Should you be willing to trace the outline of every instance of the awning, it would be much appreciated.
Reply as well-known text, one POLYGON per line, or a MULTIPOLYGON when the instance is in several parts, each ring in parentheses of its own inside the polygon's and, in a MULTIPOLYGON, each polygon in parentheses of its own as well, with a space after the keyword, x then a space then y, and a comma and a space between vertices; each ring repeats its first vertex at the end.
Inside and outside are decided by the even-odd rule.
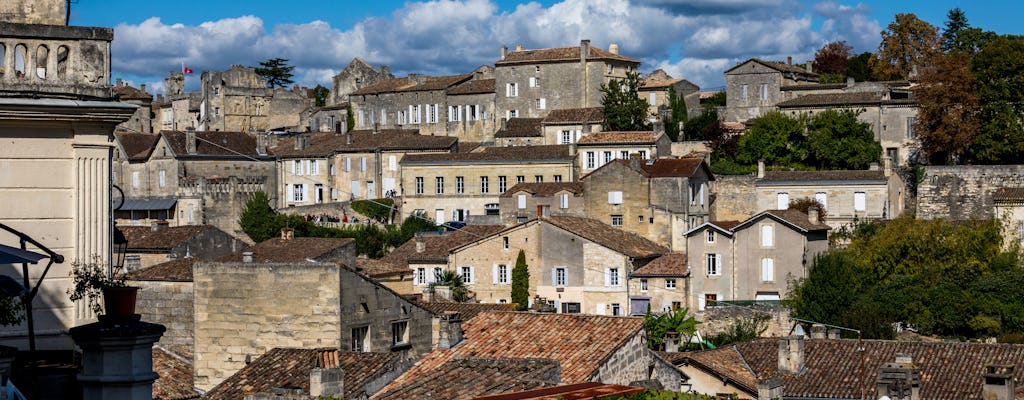
POLYGON ((0 244, 0 264, 30 263, 35 264, 40 260, 48 257, 48 256, 14 247, 0 244))
POLYGON ((164 198, 162 199, 125 199, 124 203, 118 211, 143 211, 168 210, 176 204, 177 198, 164 198))

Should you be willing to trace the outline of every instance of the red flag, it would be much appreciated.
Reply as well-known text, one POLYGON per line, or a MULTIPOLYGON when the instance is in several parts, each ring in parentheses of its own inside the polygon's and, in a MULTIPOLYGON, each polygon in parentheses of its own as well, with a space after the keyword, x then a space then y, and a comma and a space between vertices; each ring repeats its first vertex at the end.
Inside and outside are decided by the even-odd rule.
POLYGON ((185 74, 192 74, 193 72, 194 71, 190 68, 183 66, 182 67, 182 72, 185 74))

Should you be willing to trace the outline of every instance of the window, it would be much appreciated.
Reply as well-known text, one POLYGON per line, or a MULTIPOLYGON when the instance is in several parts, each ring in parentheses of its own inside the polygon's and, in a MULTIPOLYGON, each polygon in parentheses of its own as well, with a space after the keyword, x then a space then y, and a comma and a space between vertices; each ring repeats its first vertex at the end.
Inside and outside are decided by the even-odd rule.
POLYGON ((159 170, 159 187, 163 189, 166 185, 166 171, 164 170, 159 170))
POLYGON ((521 194, 517 195, 517 209, 522 210, 526 208, 526 204, 527 196, 524 194, 521 194))
POLYGON ((563 209, 568 209, 569 207, 569 194, 565 193, 563 193, 559 195, 560 201, 560 208, 563 209))
POLYGON ((643 278, 639 280, 640 284, 640 291, 643 292, 649 291, 648 290, 648 280, 644 278, 643 278))
POLYGON ((305 189, 304 184, 294 184, 292 189, 293 193, 292 198, 294 202, 300 202, 305 201, 305 189))
POLYGON ((608 191, 608 204, 612 204, 614 205, 623 203, 623 196, 622 191, 608 191))
POLYGON ((353 328, 351 332, 352 343, 351 344, 351 351, 358 352, 370 352, 370 342, 371 341, 367 340, 369 327, 367 326, 363 326, 361 327, 353 328))
POLYGON ((656 105, 656 97, 657 99, 656 92, 651 91, 653 92, 649 92, 648 97, 648 104, 654 106, 652 105, 656 105))
POLYGON ((328 172, 329 176, 335 176, 336 174, 336 167, 333 163, 329 163, 328 166, 329 167, 328 172))
POLYGON ((827 209, 827 193, 823 192, 817 192, 815 195, 815 199, 821 206, 823 208, 827 209))
POLYGON ((415 177, 415 193, 418 194, 423 194, 424 192, 424 181, 423 177, 415 177))
POLYGON ((542 183, 543 181, 543 176, 541 175, 535 175, 535 182, 538 183, 542 183))
POLYGON ((604 151, 603 154, 603 164, 605 164, 611 161, 612 161, 613 157, 612 154, 614 154, 610 151, 604 151))
POLYGON ((623 224, 623 219, 622 215, 613 215, 612 214, 610 224, 611 222, 611 226, 622 226, 623 224))
POLYGON ((444 192, 444 177, 436 177, 435 180, 435 190, 436 194, 443 194, 444 192))
POLYGON ((518 110, 507 110, 506 113, 506 119, 518 118, 518 110))
POLYGON ((472 267, 468 266, 462 266, 461 269, 461 275, 463 283, 470 284, 474 283, 474 272, 472 267))
POLYGON ((606 286, 611 287, 616 287, 620 286, 620 277, 618 268, 606 268, 606 286))
POLYGON ((546 99, 544 98, 540 98, 536 99, 536 108, 539 109, 545 109, 546 107, 546 99))
POLYGON ((748 86, 749 85, 745 84, 741 86, 741 90, 740 97, 742 100, 746 100, 748 97, 748 86))
POLYGON ((647 159, 647 151, 643 150, 639 150, 641 151, 638 151, 639 157, 641 159, 647 159))
POLYGON ((456 193, 460 194, 464 193, 464 177, 460 176, 456 176, 456 193))
POLYGON ((319 175, 319 171, 318 162, 317 160, 310 160, 309 163, 309 175, 319 175))
POLYGON ((761 84, 760 87, 760 99, 763 100, 768 100, 768 85, 766 84, 761 84))
POLYGON ((675 289, 676 287, 676 280, 670 278, 665 280, 665 288, 668 289, 675 289))
POLYGON ((481 176, 480 179, 480 187, 481 193, 485 193, 483 194, 489 193, 489 177, 485 176, 481 176))
POLYGON ((465 105, 466 113, 466 120, 470 120, 472 121, 479 120, 479 105, 465 105))
POLYGON ((713 293, 705 293, 700 305, 699 304, 699 309, 702 310, 706 307, 711 307, 717 305, 717 294, 713 293))
POLYGON ((612 65, 608 65, 608 74, 612 74, 614 71, 614 66, 612 65))
POLYGON ((567 272, 565 267, 558 267, 554 269, 553 285, 556 286, 563 286, 561 287, 567 286, 567 272))
POLYGON ((862 212, 866 210, 866 196, 865 192, 854 192, 854 210, 862 212))
POLYGON ((360 170, 361 172, 365 172, 367 168, 367 166, 366 157, 360 157, 360 170))
POLYGON ((677 311, 682 309, 682 303, 677 301, 673 301, 671 306, 673 311, 677 311))
POLYGON ((540 78, 538 77, 530 77, 529 80, 529 87, 540 87, 540 78))
POLYGON ((591 151, 587 151, 589 152, 586 152, 585 167, 587 169, 591 169, 595 168, 595 153, 591 151))
POLYGON ((617 303, 613 303, 611 306, 613 316, 621 316, 622 314, 621 309, 621 305, 617 303))
POLYGON ((461 115, 461 110, 460 106, 451 105, 448 109, 448 122, 456 122, 460 121, 461 115))
POLYGON ((498 179, 498 191, 502 193, 504 193, 507 189, 507 177, 505 176, 499 176, 498 179))
POLYGON ((331 198, 332 200, 336 200, 339 199, 339 195, 338 190, 337 188, 331 188, 330 192, 331 198))
POLYGON ((293 163, 293 174, 299 176, 300 176, 304 175, 303 170, 303 160, 294 160, 293 163))
POLYGON ((395 346, 404 344, 408 343, 408 320, 398 321, 392 322, 391 326, 392 330, 392 345, 395 346))
POLYGON ((789 194, 784 192, 779 192, 781 193, 777 193, 777 210, 785 210, 789 208, 790 201, 789 194))
POLYGON ((581 308, 580 303, 562 303, 562 313, 571 314, 577 314, 581 312, 581 308))
POLYGON ((708 228, 706 232, 706 242, 709 243, 715 243, 716 236, 716 232, 710 228, 708 228))
POLYGON ((574 138, 573 131, 566 130, 562 130, 561 133, 560 137, 559 144, 570 144, 574 142, 574 138))
POLYGON ((558 174, 560 175, 553 175, 553 181, 557 183, 563 182, 562 181, 562 175, 558 174))
POLYGON ((516 182, 517 184, 526 182, 525 181, 525 176, 524 176, 521 175, 516 177, 516 182))
POLYGON ((123 262, 125 271, 128 272, 134 271, 142 268, 141 255, 126 255, 123 262))
POLYGON ((914 130, 914 126, 916 119, 917 118, 912 117, 908 117, 906 120, 906 124, 907 128, 906 130, 907 134, 906 135, 907 139, 916 139, 916 136, 914 130))
POLYGON ((773 237, 773 225, 761 225, 761 247, 772 247, 774 242, 773 237))
POLYGON ((438 114, 437 110, 438 106, 437 104, 428 104, 426 109, 427 119, 427 123, 436 123, 438 114))
POLYGON ((721 254, 708 253, 710 254, 706 254, 707 274, 709 276, 720 276, 722 272, 720 263, 721 261, 721 254))
POLYGON ((132 175, 132 186, 134 189, 138 189, 140 184, 140 172, 138 171, 133 171, 131 177, 132 175))
POLYGON ((619 154, 619 158, 624 159, 629 159, 629 152, 626 150, 622 150, 619 154))
POLYGON ((424 285, 428 283, 427 278, 426 272, 426 268, 421 267, 416 269, 414 279, 414 283, 417 285, 424 285))
POLYGON ((774 260, 771 258, 763 258, 761 261, 761 281, 766 282, 774 282, 774 260))
POLYGON ((506 97, 517 97, 518 95, 518 88, 517 83, 507 83, 506 86, 506 97))
POLYGON ((502 239, 502 241, 503 249, 508 250, 510 246, 509 239, 506 235, 502 239))
POLYGON ((495 282, 493 283, 500 284, 508 284, 509 282, 508 270, 508 266, 504 264, 498 264, 495 268, 496 272, 495 277, 495 282))
POLYGON ((345 157, 344 160, 344 171, 347 172, 351 171, 351 160, 349 157, 345 157))

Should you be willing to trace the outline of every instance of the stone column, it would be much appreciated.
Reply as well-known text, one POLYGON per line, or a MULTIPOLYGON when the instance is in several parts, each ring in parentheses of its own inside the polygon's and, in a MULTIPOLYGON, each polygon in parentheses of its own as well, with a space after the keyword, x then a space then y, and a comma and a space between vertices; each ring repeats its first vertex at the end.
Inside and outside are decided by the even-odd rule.
POLYGON ((82 385, 83 400, 147 400, 152 398, 152 384, 160 376, 152 369, 152 345, 159 340, 165 330, 165 326, 140 321, 137 316, 132 320, 112 321, 102 315, 99 322, 71 328, 70 332, 75 344, 83 350, 82 368, 76 379, 82 385))

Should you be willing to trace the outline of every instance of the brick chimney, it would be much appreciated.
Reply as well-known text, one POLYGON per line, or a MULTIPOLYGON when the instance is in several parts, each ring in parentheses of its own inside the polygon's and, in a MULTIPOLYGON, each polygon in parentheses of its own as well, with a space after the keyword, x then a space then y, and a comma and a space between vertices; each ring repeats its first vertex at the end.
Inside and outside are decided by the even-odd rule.
POLYGON ((883 364, 879 369, 876 381, 877 397, 887 396, 892 399, 911 400, 921 400, 920 394, 921 372, 919 368, 913 364, 912 359, 909 355, 903 354, 897 354, 895 358, 895 362, 883 364))
POLYGON ((795 336, 795 335, 778 340, 778 368, 779 372, 797 374, 803 369, 804 363, 804 353, 805 341, 802 336, 795 336))
POLYGON ((286 227, 281 229, 281 234, 280 238, 286 241, 294 239, 294 229, 289 227, 286 227))
POLYGON ((783 395, 783 381, 778 377, 773 377, 758 382, 757 392, 757 400, 770 400, 781 399, 783 395))
POLYGON ((984 380, 982 396, 983 399, 1000 400, 1013 400, 1015 395, 1014 372, 1015 366, 1011 365, 985 365, 983 375, 984 380))
POLYGON ((188 127, 185 132, 186 134, 186 154, 196 154, 197 150, 197 139, 195 129, 192 127, 188 127))
POLYGON ((440 323, 439 336, 437 347, 443 349, 449 349, 454 347, 462 341, 463 336, 461 314, 456 311, 447 311, 442 314, 440 323))
POLYGON ((343 381, 344 373, 341 368, 317 368, 310 371, 310 384, 309 395, 316 398, 327 397, 340 396, 344 393, 344 389, 343 381))

